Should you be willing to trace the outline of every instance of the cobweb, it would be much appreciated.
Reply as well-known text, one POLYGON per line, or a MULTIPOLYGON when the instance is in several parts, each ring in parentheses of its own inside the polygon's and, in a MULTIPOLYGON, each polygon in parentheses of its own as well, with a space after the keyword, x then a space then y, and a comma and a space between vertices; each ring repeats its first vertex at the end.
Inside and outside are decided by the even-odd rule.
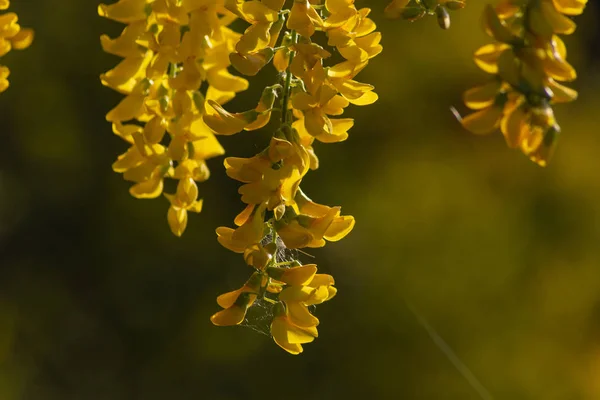
MULTIPOLYGON (((246 319, 239 325, 250 329, 260 334, 271 337, 270 330, 270 325, 274 316, 273 311, 273 304, 263 299, 257 299, 252 306, 247 310, 246 319)), ((277 237, 277 245, 276 262, 279 263, 293 261, 299 259, 300 251, 296 250, 287 249, 281 239, 277 237)), ((263 239, 262 244, 265 245, 272 241, 272 236, 268 235, 263 239)), ((301 252, 309 257, 313 257, 309 254, 301 252)))

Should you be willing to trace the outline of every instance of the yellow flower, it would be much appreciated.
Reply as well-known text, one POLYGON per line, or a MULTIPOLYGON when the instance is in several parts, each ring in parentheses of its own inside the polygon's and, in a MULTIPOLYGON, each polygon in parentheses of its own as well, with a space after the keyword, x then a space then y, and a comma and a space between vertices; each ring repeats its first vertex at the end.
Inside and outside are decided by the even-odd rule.
POLYGON ((164 178, 179 180, 177 192, 166 197, 171 201, 167 217, 172 232, 180 237, 187 225, 188 211, 200 212, 202 203, 191 197, 197 196, 196 182, 207 180, 209 173, 204 160, 223 154, 223 149, 215 138, 214 133, 201 119, 210 104, 223 104, 248 87, 247 81, 230 73, 229 54, 233 51, 241 36, 226 27, 233 21, 232 14, 225 9, 222 1, 206 0, 121 0, 111 5, 101 4, 98 9, 99 15, 128 25, 119 37, 112 39, 105 35, 100 38, 104 51, 124 58, 115 68, 101 75, 102 83, 126 96, 105 116, 116 128, 127 127, 121 136, 132 145, 131 149, 119 158, 114 167, 115 171, 124 173, 125 179, 137 182, 130 191, 135 197, 152 198, 161 195, 164 178))
POLYGON ((229 57, 231 63, 238 71, 247 76, 254 76, 267 64, 272 60, 274 53, 272 48, 266 48, 256 52, 247 54, 231 53, 229 57))
POLYGON ((164 176, 170 172, 171 165, 166 154, 164 146, 158 144, 154 145, 144 145, 141 132, 136 132, 131 135, 133 143, 132 147, 125 153, 118 157, 117 161, 113 165, 113 171, 123 173, 125 179, 136 183, 130 189, 131 195, 138 198, 156 198, 162 193, 164 176))
POLYGON ((307 92, 297 92, 292 98, 292 104, 295 110, 302 111, 304 127, 309 134, 324 142, 335 142, 347 139, 347 133, 338 125, 336 130, 333 122, 328 115, 341 115, 346 107, 350 104, 348 100, 338 94, 337 88, 325 81, 326 77, 325 72, 318 62, 313 69, 308 71, 304 80, 307 92))
POLYGON ((310 0, 294 0, 289 17, 287 21, 287 28, 296 31, 301 35, 308 38, 312 36, 317 28, 321 28, 323 25, 323 21, 309 1, 310 0))
POLYGON ((230 53, 230 60, 233 66, 239 71, 245 75, 252 76, 256 75, 273 57, 273 48, 283 25, 283 18, 278 15, 284 2, 279 0, 260 1, 252 0, 254 1, 236 2, 231 1, 227 2, 227 7, 242 19, 251 24, 246 30, 237 43, 235 47, 236 52, 230 53))
MULTIPOLYGON (((171 204, 168 213, 168 221, 172 231, 177 236, 181 236, 187 225, 187 211, 200 212, 202 208, 202 200, 198 200, 198 189, 195 181, 192 177, 194 172, 190 171, 184 177, 180 178, 175 195, 165 194, 171 204)), ((188 164, 196 162, 187 159, 188 164)), ((178 169, 184 166, 184 164, 180 164, 178 169)))
POLYGON ((311 315, 304 305, 296 302, 287 304, 287 308, 280 304, 276 305, 276 315, 271 324, 271 333, 275 342, 283 349, 292 354, 296 355, 303 352, 302 344, 310 343, 319 335, 316 327, 318 324, 318 319, 311 315))
POLYGON ((258 204, 265 203, 268 209, 272 210, 281 205, 289 206, 293 204, 296 191, 309 166, 308 154, 302 147, 281 139, 273 138, 267 150, 260 154, 249 159, 229 157, 224 161, 228 176, 241 182, 246 183, 238 190, 242 197, 242 201, 247 204, 258 204))
POLYGON ((317 305, 329 300, 333 298, 337 293, 337 289, 333 286, 335 282, 332 276, 327 274, 315 274, 308 283, 301 285, 291 285, 285 288, 279 295, 279 299, 287 303, 299 302, 306 306, 317 305))
POLYGON ((231 251, 238 253, 244 253, 247 248, 256 244, 260 243, 264 236, 265 226, 264 220, 265 214, 266 204, 262 204, 257 207, 252 207, 251 216, 245 221, 236 230, 225 227, 219 227, 216 231, 219 243, 231 251))
POLYGON ((333 287, 334 281, 332 276, 323 274, 315 274, 316 266, 312 265, 308 265, 290 269, 289 276, 294 278, 288 278, 289 286, 282 290, 278 299, 283 302, 276 305, 274 309, 274 316, 271 326, 271 333, 275 342, 285 350, 292 354, 298 354, 303 351, 302 344, 311 343, 318 335, 317 327, 320 321, 310 313, 307 307, 311 305, 320 304, 332 298, 338 291, 333 287))
POLYGON ((221 295, 217 298, 217 302, 223 309, 212 316, 211 321, 214 325, 221 326, 229 326, 241 324, 245 317, 247 309, 252 306, 257 297, 262 286, 264 286, 263 276, 255 272, 242 288, 221 295))
POLYGON ((553 152, 560 129, 554 117, 552 105, 576 100, 577 92, 557 82, 574 80, 577 75, 575 69, 566 61, 567 53, 565 45, 557 34, 571 34, 575 29, 575 23, 565 15, 579 15, 583 10, 588 0, 545 0, 517 3, 504 0, 496 7, 486 6, 484 17, 486 31, 498 42, 484 46, 475 53, 475 62, 484 71, 497 76, 490 83, 468 90, 464 96, 465 104, 475 112, 461 119, 463 126, 473 133, 484 134, 500 128, 509 147, 519 148, 533 161, 544 167, 553 152), (514 19, 519 12, 526 18, 514 19))
POLYGON ((311 71, 317 64, 321 64, 321 60, 331 57, 331 53, 327 51, 322 47, 315 43, 298 43, 293 46, 293 50, 295 51, 295 57, 290 66, 290 71, 296 78, 304 79, 306 72, 311 71))
POLYGON ((269 276, 288 285, 297 286, 307 285, 312 281, 317 271, 317 267, 316 264, 309 264, 305 265, 288 268, 269 267, 268 271, 269 276))
POLYGON ((230 135, 235 134, 243 130, 257 119, 259 114, 256 110, 250 110, 246 112, 233 114, 228 112, 215 101, 209 101, 208 103, 214 111, 212 112, 207 110, 203 117, 206 124, 217 133, 223 135, 230 135))
POLYGON ((319 206, 305 207, 300 206, 299 210, 303 214, 297 214, 291 209, 287 209, 283 218, 275 223, 276 230, 287 247, 292 249, 307 247, 313 248, 325 246, 325 239, 329 241, 338 241, 345 237, 353 228, 355 224, 355 219, 351 216, 340 216, 341 207, 330 207, 318 205, 319 206))
POLYGON ((558 12, 568 15, 580 15, 584 10, 588 0, 551 0, 554 6, 558 12))
MULTIPOLYGON (((18 16, 12 12, 11 12, 0 15, 0 57, 4 56, 13 49, 20 50, 24 49, 30 46, 33 40, 34 36, 33 30, 26 28, 22 28, 18 23, 18 16)), ((0 65, 0 93, 5 91, 9 86, 8 78, 10 74, 10 71, 7 67, 0 65)), ((3 0, 0 4, 0 10, 5 10, 9 8, 10 4, 8 0, 3 0)))
POLYGON ((264 270, 269 263, 273 260, 274 253, 276 252, 276 248, 268 245, 264 246, 258 242, 247 247, 244 252, 244 260, 246 264, 255 268, 259 270, 264 270))
POLYGON ((257 107, 249 111, 234 113, 224 109, 222 100, 206 95, 207 105, 201 121, 217 133, 228 135, 270 126, 272 111, 278 111, 279 121, 266 148, 251 158, 228 157, 225 161, 227 176, 242 182, 239 192, 246 207, 235 219, 236 229, 221 227, 217 229, 218 241, 229 250, 243 254, 245 263, 253 268, 262 279, 259 290, 254 291, 249 300, 238 291, 229 295, 230 301, 221 305, 225 308, 217 319, 222 326, 243 322, 247 307, 255 301, 274 304, 271 333, 276 343, 290 353, 300 354, 303 344, 313 341, 317 334, 318 319, 311 314, 308 308, 332 298, 336 293, 332 276, 316 274, 316 265, 303 265, 296 259, 289 260, 285 248, 322 247, 328 241, 339 241, 351 231, 355 223, 353 216, 340 216, 340 207, 330 207, 312 202, 299 187, 308 170, 318 168, 318 159, 313 148, 314 140, 331 143, 345 140, 354 122, 351 118, 340 118, 347 106, 373 104, 377 99, 373 86, 354 79, 381 50, 380 36, 367 8, 357 10, 352 0, 293 0, 290 10, 282 10, 284 0, 226 0, 227 9, 250 24, 229 56, 230 63, 243 75, 254 76, 271 60, 279 73, 277 83, 265 88, 257 107), (334 51, 341 55, 343 60, 332 66, 324 65, 334 51), (318 44, 311 39, 318 32, 327 37, 318 44), (282 34, 285 19, 288 31, 282 34))

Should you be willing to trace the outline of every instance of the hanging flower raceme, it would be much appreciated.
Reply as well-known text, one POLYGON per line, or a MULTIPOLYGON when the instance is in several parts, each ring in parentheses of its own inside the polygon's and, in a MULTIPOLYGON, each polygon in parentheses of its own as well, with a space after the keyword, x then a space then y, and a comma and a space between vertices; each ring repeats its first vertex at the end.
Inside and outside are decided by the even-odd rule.
POLYGON ((436 15, 439 26, 443 29, 449 29, 451 24, 450 15, 448 10, 458 10, 464 8, 466 4, 466 0, 394 0, 386 7, 385 12, 388 17, 395 18, 400 18, 411 21, 411 22, 422 18, 426 15, 436 15))
POLYGON ((170 203, 167 219, 173 233, 179 237, 187 227, 188 211, 200 212, 202 207, 197 184, 209 178, 209 171, 204 160, 223 154, 224 150, 202 118, 208 103, 215 101, 223 104, 248 87, 247 81, 228 72, 229 56, 241 36, 227 27, 236 17, 224 7, 222 0, 121 0, 111 5, 100 5, 98 11, 101 16, 127 24, 120 37, 112 39, 104 35, 100 41, 105 52, 124 58, 116 67, 101 76, 102 83, 125 96, 115 108, 108 112, 106 119, 113 124, 113 132, 130 144, 130 148, 112 165, 115 171, 123 174, 125 179, 134 183, 129 192, 136 198, 156 198, 163 193, 164 182, 167 178, 179 181, 174 194, 164 193, 170 203))
POLYGON ((315 142, 332 143, 346 140, 354 120, 340 117, 349 105, 368 105, 378 100, 372 86, 354 79, 382 49, 380 44, 381 36, 369 15, 370 9, 356 9, 353 0, 328 0, 324 1, 292 0, 290 9, 284 9, 285 0, 232 0, 225 3, 228 9, 249 24, 229 58, 233 66, 243 75, 254 76, 272 61, 278 73, 278 82, 265 88, 256 108, 240 112, 228 112, 217 99, 211 99, 203 116, 204 123, 218 134, 227 135, 268 127, 273 133, 269 143, 263 151, 250 158, 229 157, 224 161, 228 176, 242 183, 239 192, 246 207, 234 221, 237 228, 221 227, 217 229, 218 240, 227 249, 243 255, 245 263, 254 269, 253 275, 242 288, 218 297, 217 302, 224 309, 211 317, 215 325, 236 325, 244 323, 250 310, 270 305, 270 332, 277 344, 293 355, 302 352, 302 344, 312 342, 317 336, 318 319, 312 313, 312 307, 335 296, 334 280, 330 275, 316 274, 316 265, 303 265, 296 258, 294 249, 323 247, 329 241, 337 241, 345 237, 354 227, 354 217, 342 215, 340 207, 330 207, 313 202, 300 188, 304 176, 319 165, 313 146, 315 142), (327 65, 334 51, 343 57, 339 62, 327 65), (323 46, 311 40, 315 35, 324 35, 323 46), (279 115, 278 121, 271 121, 273 115, 279 115))
POLYGON ((467 106, 477 111, 461 119, 463 126, 473 133, 486 134, 500 128, 509 146, 520 149, 533 161, 545 167, 553 152, 561 130, 554 116, 553 104, 569 102, 577 99, 577 92, 559 83, 576 79, 576 70, 566 61, 567 53, 565 45, 558 35, 573 33, 577 25, 568 17, 581 14, 588 0, 503 0, 495 7, 487 6, 484 16, 486 30, 496 41, 477 50, 475 54, 475 62, 482 70, 494 76, 489 82, 465 92, 464 99, 467 106))
MULTIPOLYGON (((33 30, 26 28, 22 28, 18 23, 18 16, 12 12, 7 12, 9 13, 0 14, 0 57, 2 57, 13 49, 21 50, 30 46, 33 40, 34 35, 33 30)), ((10 75, 10 71, 8 67, 0 65, 0 93, 5 91, 9 86, 8 76, 10 75)), ((0 10, 7 10, 10 5, 9 0, 0 0, 0 10)))

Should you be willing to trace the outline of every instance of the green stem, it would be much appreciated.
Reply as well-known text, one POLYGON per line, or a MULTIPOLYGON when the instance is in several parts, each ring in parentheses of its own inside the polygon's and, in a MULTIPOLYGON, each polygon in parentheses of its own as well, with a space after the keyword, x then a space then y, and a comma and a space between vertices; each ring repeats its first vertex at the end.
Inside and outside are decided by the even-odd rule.
MULTIPOLYGON (((285 125, 289 123, 288 118, 288 105, 290 96, 291 88, 292 74, 290 70, 291 65, 295 57, 295 51, 291 51, 290 55, 288 67, 286 71, 286 77, 284 86, 283 90, 282 109, 282 115, 281 117, 282 125, 285 125)), ((298 39, 297 31, 291 30, 291 44, 292 46, 296 44, 298 39)))

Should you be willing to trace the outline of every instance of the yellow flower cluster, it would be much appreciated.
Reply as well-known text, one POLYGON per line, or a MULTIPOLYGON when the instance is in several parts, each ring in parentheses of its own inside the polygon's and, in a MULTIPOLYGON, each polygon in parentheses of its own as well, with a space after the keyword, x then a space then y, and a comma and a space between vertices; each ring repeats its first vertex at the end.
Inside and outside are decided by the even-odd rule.
POLYGON ((554 104, 574 101, 578 93, 558 82, 576 80, 576 70, 566 61, 567 51, 565 45, 558 35, 574 33, 576 26, 569 16, 582 14, 588 0, 503 0, 495 7, 487 6, 484 16, 486 31, 498 42, 486 45, 476 51, 474 58, 477 65, 486 72, 495 75, 489 83, 466 91, 463 98, 467 106, 476 111, 462 119, 462 124, 470 131, 477 134, 486 134, 500 128, 509 147, 520 148, 533 162, 545 167, 554 150, 560 131, 552 108, 554 104))
POLYGON ((217 229, 218 241, 231 251, 242 254, 246 263, 256 271, 242 289, 219 296, 217 302, 224 309, 210 318, 215 325, 235 325, 243 322, 248 309, 258 301, 272 303, 273 317, 270 329, 275 343, 294 355, 302 352, 302 345, 317 338, 318 319, 311 314, 308 307, 328 300, 336 294, 331 275, 316 274, 316 265, 303 265, 297 260, 285 261, 285 249, 315 248, 343 238, 352 230, 355 222, 353 216, 341 216, 339 207, 331 207, 315 203, 300 190, 301 181, 309 170, 318 168, 318 159, 313 148, 314 142, 333 143, 345 140, 353 123, 352 119, 339 117, 349 105, 369 105, 377 100, 373 86, 353 80, 382 49, 380 42, 381 37, 369 15, 370 9, 356 9, 353 0, 293 0, 290 9, 284 9, 285 0, 232 0, 225 3, 227 8, 249 24, 228 59, 241 74, 252 76, 272 61, 280 80, 264 90, 256 108, 244 112, 232 113, 224 109, 218 100, 210 99, 203 121, 218 134, 228 135, 264 127, 271 122, 273 134, 267 147, 252 158, 226 158, 225 165, 228 176, 243 183, 239 191, 246 208, 235 220, 236 229, 221 227, 217 229), (329 67, 324 62, 332 57, 332 49, 342 58, 329 67), (312 40, 318 34, 325 36, 318 43, 312 40), (270 120, 275 111, 281 117, 277 120, 270 120))
POLYGON ((100 77, 103 84, 125 95, 121 102, 105 116, 113 126, 113 132, 132 145, 113 165, 114 172, 122 173, 125 179, 134 183, 129 192, 136 198, 155 198, 162 195, 165 177, 179 181, 174 194, 164 194, 170 203, 167 219, 173 233, 179 237, 187 227, 188 211, 200 212, 202 207, 196 183, 208 180, 209 174, 205 159, 224 154, 224 150, 202 118, 208 101, 223 104, 248 87, 248 81, 228 73, 229 55, 241 36, 227 27, 236 17, 224 8, 223 0, 121 0, 111 5, 99 5, 98 12, 102 16, 128 25, 119 37, 112 39, 105 35, 100 38, 104 51, 124 58, 116 67, 100 77))
POLYGON ((420 19, 426 15, 436 15, 439 26, 443 29, 449 29, 451 24, 450 17, 448 10, 456 10, 464 8, 466 4, 466 0, 394 0, 386 7, 385 12, 388 17, 395 18, 402 18, 410 21, 414 21, 420 19))
MULTIPOLYGON (((30 46, 33 40, 34 35, 33 30, 26 28, 22 28, 18 23, 18 17, 14 12, 9 12, 0 15, 0 57, 4 56, 13 49, 21 50, 30 46)), ((10 74, 10 70, 6 66, 0 65, 0 93, 5 91, 9 86, 8 78, 10 74)), ((7 10, 10 5, 9 0, 0 0, 0 10, 7 10)))

